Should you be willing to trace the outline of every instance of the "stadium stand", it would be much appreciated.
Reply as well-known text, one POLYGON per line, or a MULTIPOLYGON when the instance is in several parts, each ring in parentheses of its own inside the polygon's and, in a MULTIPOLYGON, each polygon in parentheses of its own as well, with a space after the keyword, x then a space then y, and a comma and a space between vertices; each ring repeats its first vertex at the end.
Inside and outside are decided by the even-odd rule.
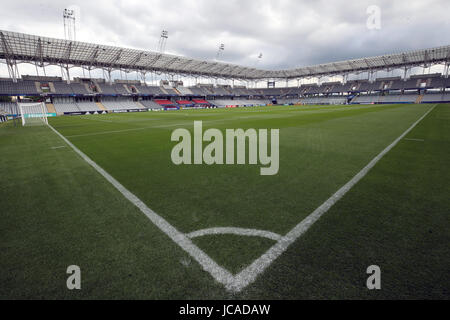
POLYGON ((10 79, 0 79, 0 94, 5 95, 34 95, 38 94, 38 92, 34 81, 27 81, 19 80, 16 82, 14 82, 10 79))
POLYGON ((177 96, 179 95, 174 88, 170 88, 163 87, 159 88, 165 93, 165 95, 173 96, 177 96))
POLYGON ((116 83, 112 85, 117 93, 117 94, 122 95, 129 95, 133 93, 131 89, 128 89, 127 91, 127 86, 124 84, 116 83))
POLYGON ((59 81, 57 82, 52 82, 56 94, 61 95, 73 95, 74 93, 74 92, 71 86, 65 82, 59 81))
POLYGON ((211 87, 210 90, 211 90, 213 95, 222 96, 232 96, 230 95, 232 94, 223 87, 220 86, 216 87, 211 87))
POLYGON ((101 102, 105 107, 108 110, 116 110, 114 111, 123 110, 129 110, 142 109, 142 107, 134 102, 131 98, 125 98, 117 97, 119 98, 109 97, 103 97, 102 101, 101 102))
POLYGON ((283 94, 281 88, 265 88, 258 90, 265 96, 279 96, 283 94))
POLYGON ((85 111, 83 112, 90 111, 101 111, 101 110, 95 102, 92 102, 88 100, 84 100, 86 101, 79 101, 76 103, 80 111, 85 111))
POLYGON ((115 86, 111 84, 107 83, 102 83, 98 81, 96 81, 96 83, 98 86, 100 90, 100 93, 104 95, 116 95, 119 93, 115 90, 115 86))
POLYGON ((282 105, 294 105, 298 103, 299 99, 297 98, 281 98, 277 99, 277 104, 282 105))
POLYGON ((322 96, 324 97, 310 97, 300 98, 299 103, 304 104, 322 104, 326 105, 331 104, 344 104, 348 101, 346 97, 328 97, 322 96))
POLYGON ((157 99, 155 100, 154 100, 158 105, 166 107, 176 107, 176 103, 173 102, 173 101, 165 99, 157 99))
POLYGON ((176 88, 178 89, 178 91, 184 96, 189 96, 193 95, 193 93, 189 88, 181 86, 180 86, 176 88))
POLYGON ((437 93, 425 94, 422 100, 422 103, 442 103, 444 102, 449 103, 450 101, 450 92, 445 92, 447 93, 437 93))
POLYGON ((175 102, 179 105, 188 106, 194 105, 195 103, 194 101, 184 100, 178 100, 175 102))
POLYGON ((0 110, 4 112, 5 114, 10 115, 14 115, 19 114, 17 103, 13 102, 0 102, 0 110))
MULTIPOLYGON (((55 110, 59 114, 74 112, 101 111, 99 98, 97 103, 92 101, 92 95, 104 96, 101 100, 107 110, 131 110, 144 108, 155 109, 184 106, 203 107, 214 105, 221 107, 228 106, 249 106, 273 104, 336 104, 353 103, 357 104, 370 103, 412 103, 441 102, 448 101, 450 79, 444 77, 440 74, 411 75, 406 81, 399 77, 379 78, 372 82, 365 80, 354 80, 346 83, 336 82, 304 84, 298 87, 272 88, 247 88, 243 86, 237 86, 233 87, 224 85, 215 86, 208 84, 200 84, 193 87, 185 87, 181 84, 174 88, 166 84, 159 86, 148 86, 138 81, 130 83, 125 81, 109 84, 103 79, 74 79, 70 84, 57 77, 24 76, 16 82, 6 78, 0 79, 0 95, 7 96, 19 96, 23 95, 38 96, 51 96, 55 110), (132 95, 141 96, 138 104, 128 96, 132 95), (348 99, 352 94, 357 94, 353 99, 348 99), (176 96, 178 102, 169 100, 176 96)), ((10 112, 11 107, 7 102, 1 110, 10 112)))
POLYGON ((53 104, 57 113, 59 113, 80 112, 82 110, 80 110, 75 102, 74 98, 64 97, 60 97, 58 98, 54 98, 53 100, 53 104))
POLYGON ((71 82, 70 87, 71 87, 74 94, 85 95, 91 94, 93 92, 88 91, 85 85, 81 83, 77 82, 71 82))
POLYGON ((234 100, 228 99, 217 99, 215 100, 209 100, 208 102, 219 107, 234 106, 243 106, 241 107, 250 106, 261 106, 269 104, 271 104, 271 101, 267 100, 239 99, 232 99, 234 100))
POLYGON ((155 109, 163 109, 163 106, 159 105, 161 104, 158 104, 152 100, 145 100, 143 99, 139 101, 144 107, 154 110, 155 109))

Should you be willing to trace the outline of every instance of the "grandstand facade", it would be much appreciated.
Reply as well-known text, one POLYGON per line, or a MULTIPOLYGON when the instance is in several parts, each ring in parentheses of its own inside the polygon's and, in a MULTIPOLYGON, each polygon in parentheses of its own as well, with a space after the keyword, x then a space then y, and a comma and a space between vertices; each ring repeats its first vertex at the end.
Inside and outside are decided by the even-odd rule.
POLYGON ((17 114, 15 101, 26 97, 46 102, 49 113, 60 114, 77 114, 89 112, 119 112, 190 108, 248 106, 278 104, 346 104, 450 102, 450 80, 448 76, 450 61, 450 46, 415 51, 368 58, 350 60, 287 70, 265 70, 240 66, 219 62, 203 61, 159 53, 28 35, 0 30, 0 58, 5 61, 10 77, 0 79, 0 110, 5 114, 17 114), (248 88, 244 86, 200 84, 186 88, 181 81, 161 81, 159 86, 149 86, 145 81, 112 80, 111 72, 115 70, 138 71, 144 80, 147 73, 155 72, 188 77, 205 77, 217 79, 253 81, 300 80, 326 76, 342 76, 343 81, 299 85, 295 87, 248 88), (30 63, 42 67, 53 65, 60 66, 64 77, 19 76, 17 66, 21 63, 30 63), (102 69, 107 79, 70 78, 70 69, 76 67, 89 70, 102 69), (412 67, 429 67, 436 64, 444 65, 444 73, 405 76, 412 67), (399 69, 404 70, 404 77, 375 78, 376 71, 399 69), (346 81, 349 75, 367 72, 369 79, 346 81))

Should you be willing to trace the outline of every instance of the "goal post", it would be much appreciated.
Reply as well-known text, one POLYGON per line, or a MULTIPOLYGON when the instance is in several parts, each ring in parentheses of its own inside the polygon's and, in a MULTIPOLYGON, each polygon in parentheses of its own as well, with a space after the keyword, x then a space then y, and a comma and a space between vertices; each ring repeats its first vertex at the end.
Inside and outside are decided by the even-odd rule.
POLYGON ((47 114, 47 110, 45 105, 42 101, 38 103, 17 103, 20 114, 22 121, 22 126, 31 125, 47 125, 48 123, 47 114))

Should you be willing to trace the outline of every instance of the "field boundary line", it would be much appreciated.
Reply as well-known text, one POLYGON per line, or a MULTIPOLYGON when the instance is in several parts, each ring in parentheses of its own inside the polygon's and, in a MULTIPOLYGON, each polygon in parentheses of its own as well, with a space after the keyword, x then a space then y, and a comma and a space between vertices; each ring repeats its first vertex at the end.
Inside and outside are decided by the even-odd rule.
POLYGON ((81 151, 66 138, 49 124, 49 128, 61 138, 66 143, 85 161, 101 175, 111 184, 128 200, 133 204, 155 225, 173 241, 191 256, 195 260, 199 263, 204 270, 211 274, 214 279, 227 287, 234 282, 234 276, 228 271, 220 266, 197 246, 184 234, 179 231, 167 221, 152 210, 134 194, 127 189, 102 168, 81 151))
POLYGON ((292 229, 268 250, 251 264, 236 275, 232 284, 227 286, 227 290, 238 292, 256 280, 259 274, 265 271, 267 267, 271 265, 280 255, 286 251, 289 246, 301 236, 324 214, 370 171, 378 162, 386 154, 392 149, 436 107, 436 103, 403 133, 388 146, 376 156, 360 171, 350 180, 321 205, 292 229))

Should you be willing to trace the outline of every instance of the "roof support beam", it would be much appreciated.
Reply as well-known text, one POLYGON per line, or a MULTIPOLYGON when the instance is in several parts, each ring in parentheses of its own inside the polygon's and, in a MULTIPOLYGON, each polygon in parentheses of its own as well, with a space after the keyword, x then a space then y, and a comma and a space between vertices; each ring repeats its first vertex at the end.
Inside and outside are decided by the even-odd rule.
POLYGON ((4 55, 4 57, 6 61, 8 72, 10 76, 13 80, 13 82, 17 82, 17 79, 19 75, 16 61, 14 57, 14 54, 10 47, 6 38, 3 32, 0 32, 0 38, 4 55))

